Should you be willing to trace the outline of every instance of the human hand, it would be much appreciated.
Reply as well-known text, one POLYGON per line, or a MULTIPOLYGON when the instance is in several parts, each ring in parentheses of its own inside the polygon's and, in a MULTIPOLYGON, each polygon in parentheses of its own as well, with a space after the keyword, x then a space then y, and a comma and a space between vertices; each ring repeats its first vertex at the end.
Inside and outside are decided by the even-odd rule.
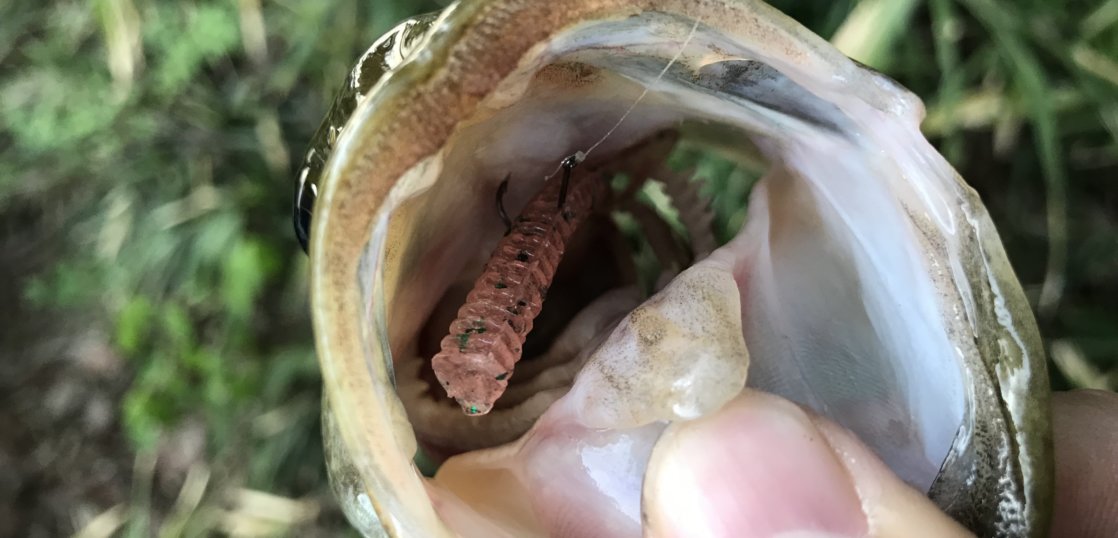
POLYGON ((1053 431, 1055 450, 1055 487, 1052 537, 1118 537, 1118 394, 1092 389, 1053 394, 1053 431))
MULTIPOLYGON (((780 398, 750 390, 713 416, 671 426, 651 457, 662 462, 674 459, 670 465, 649 465, 658 470, 646 478, 645 488, 657 488, 654 502, 666 504, 665 508, 646 510, 651 518, 646 527, 652 536, 771 536, 794 537, 823 536, 966 536, 970 534, 927 499, 897 478, 851 433, 780 398)), ((1053 536, 1118 536, 1118 395, 1099 391, 1078 391, 1053 395, 1056 478, 1053 536)))

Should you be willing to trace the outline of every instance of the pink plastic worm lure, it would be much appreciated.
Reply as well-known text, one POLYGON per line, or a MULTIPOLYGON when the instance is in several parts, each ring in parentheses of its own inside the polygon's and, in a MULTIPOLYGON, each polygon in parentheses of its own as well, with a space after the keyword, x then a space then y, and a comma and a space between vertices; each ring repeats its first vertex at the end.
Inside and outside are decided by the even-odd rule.
MULTIPOLYGON (((504 391, 522 352, 523 344, 539 312, 569 239, 597 204, 609 194, 608 182, 595 174, 582 174, 572 177, 572 171, 579 161, 572 157, 563 161, 563 179, 545 186, 525 207, 515 222, 509 222, 500 209, 510 230, 501 240, 440 344, 441 350, 431 359, 434 372, 449 396, 456 399, 467 415, 487 414, 504 391)), ((498 200, 505 190, 503 184, 498 193, 498 200)))

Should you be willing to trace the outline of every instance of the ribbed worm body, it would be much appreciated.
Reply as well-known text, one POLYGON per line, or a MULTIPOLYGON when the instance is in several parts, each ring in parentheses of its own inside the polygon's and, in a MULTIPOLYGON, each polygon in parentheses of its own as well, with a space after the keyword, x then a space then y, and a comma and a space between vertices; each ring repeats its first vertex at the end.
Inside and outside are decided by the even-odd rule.
POLYGON ((455 398, 468 415, 486 414, 503 392, 521 355, 522 347, 545 298, 568 241, 596 204, 602 202, 609 193, 608 181, 596 174, 577 174, 571 178, 563 205, 559 206, 561 182, 554 178, 530 201, 512 224, 511 230, 498 244, 494 252, 440 344, 441 351, 431 360, 434 372, 449 396, 455 398))

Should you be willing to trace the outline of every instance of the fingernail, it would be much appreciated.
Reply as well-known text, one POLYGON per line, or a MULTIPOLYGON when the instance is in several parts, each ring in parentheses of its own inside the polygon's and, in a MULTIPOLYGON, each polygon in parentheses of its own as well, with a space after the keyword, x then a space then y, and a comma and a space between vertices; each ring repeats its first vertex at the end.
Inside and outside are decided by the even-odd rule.
POLYGON ((802 410, 790 403, 768 395, 746 393, 714 414, 692 422, 672 424, 654 449, 644 484, 645 517, 654 535, 751 536, 787 538, 813 536, 861 536, 867 533, 867 521, 851 479, 821 434, 802 410))

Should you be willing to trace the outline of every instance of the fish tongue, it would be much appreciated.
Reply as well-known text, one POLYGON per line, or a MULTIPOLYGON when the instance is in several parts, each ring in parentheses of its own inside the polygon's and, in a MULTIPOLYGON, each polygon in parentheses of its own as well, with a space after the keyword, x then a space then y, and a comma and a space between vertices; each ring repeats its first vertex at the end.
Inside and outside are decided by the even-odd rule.
POLYGON ((432 496, 437 510, 447 523, 463 536, 491 535, 494 523, 514 536, 641 536, 641 488, 648 460, 663 430, 674 421, 695 419, 718 410, 743 390, 749 362, 742 331, 739 289, 728 264, 716 255, 677 276, 665 289, 626 316, 605 341, 592 353, 569 393, 553 405, 517 443, 495 449, 468 453, 448 460, 434 479, 445 490, 432 496))

